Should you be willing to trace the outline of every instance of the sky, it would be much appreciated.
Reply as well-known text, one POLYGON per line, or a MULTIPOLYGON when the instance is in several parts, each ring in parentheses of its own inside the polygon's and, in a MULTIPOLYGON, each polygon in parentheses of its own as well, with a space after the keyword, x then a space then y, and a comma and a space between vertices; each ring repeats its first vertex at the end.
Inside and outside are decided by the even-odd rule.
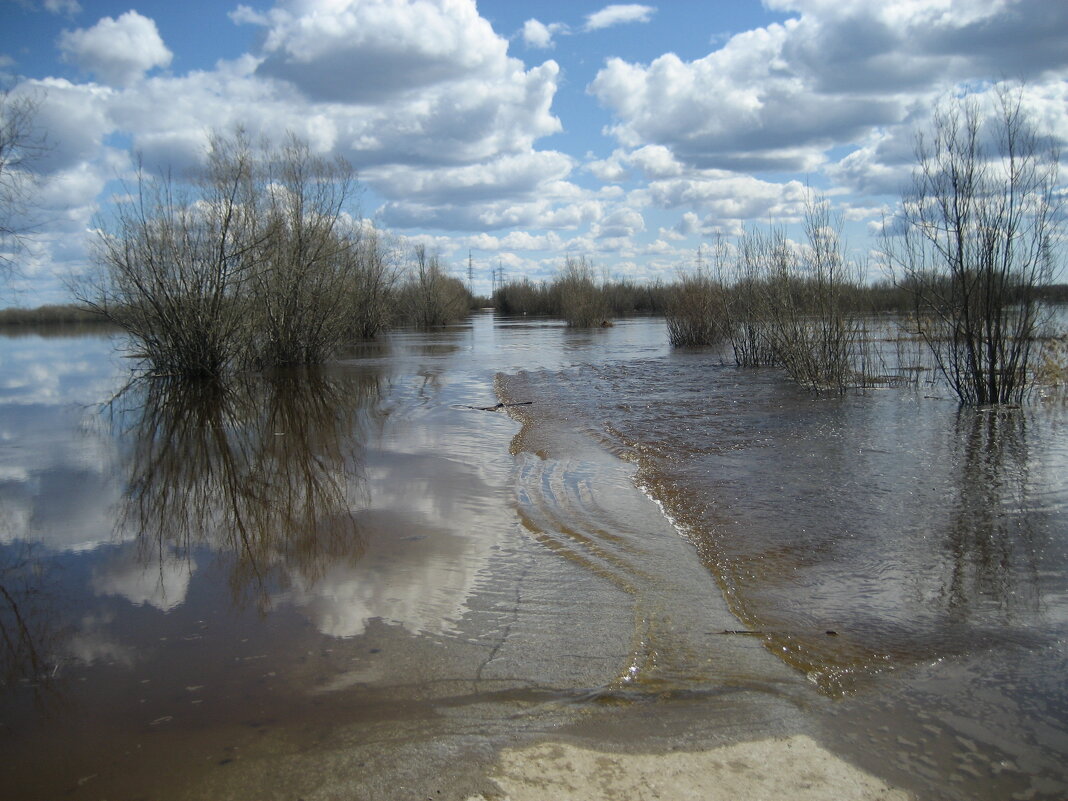
POLYGON ((357 170, 362 189, 355 213, 394 234, 402 245, 423 244, 438 252, 451 272, 466 279, 470 257, 476 291, 487 293, 494 268, 509 278, 550 279, 568 255, 586 257, 603 277, 636 281, 674 278, 720 235, 730 238, 753 226, 781 225, 797 230, 808 196, 818 192, 841 218, 849 250, 860 258, 872 249, 911 172, 916 138, 939 103, 967 93, 986 103, 997 81, 1020 82, 1024 108, 1038 126, 1060 143, 1068 142, 1068 2, 1057 0, 683 0, 642 3, 517 0, 143 0, 0 0, 0 85, 15 97, 30 93, 38 103, 36 123, 48 147, 33 164, 35 209, 20 221, 27 229, 14 274, 0 289, 0 306, 67 301, 67 278, 91 268, 91 245, 114 200, 128 188, 136 162, 177 173, 200 164, 211 132, 243 128, 276 141, 293 132, 320 154, 345 156, 357 170))

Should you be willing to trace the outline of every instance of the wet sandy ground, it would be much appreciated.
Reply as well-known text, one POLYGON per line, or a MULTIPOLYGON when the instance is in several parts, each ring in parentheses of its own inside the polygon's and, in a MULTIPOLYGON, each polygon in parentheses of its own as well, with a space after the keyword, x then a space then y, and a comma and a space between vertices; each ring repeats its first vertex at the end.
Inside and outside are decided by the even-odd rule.
MULTIPOLYGON (((505 751, 492 776, 510 801, 539 801, 552 798, 561 801, 597 801, 613 799, 642 799, 727 801, 740 798, 768 801, 788 798, 811 801, 833 798, 861 801, 904 801, 912 796, 891 787, 834 756, 806 736, 751 742, 697 752, 675 752, 659 755, 610 753, 559 743, 547 743, 529 748, 505 751)), ((469 801, 484 801, 482 795, 469 801)))

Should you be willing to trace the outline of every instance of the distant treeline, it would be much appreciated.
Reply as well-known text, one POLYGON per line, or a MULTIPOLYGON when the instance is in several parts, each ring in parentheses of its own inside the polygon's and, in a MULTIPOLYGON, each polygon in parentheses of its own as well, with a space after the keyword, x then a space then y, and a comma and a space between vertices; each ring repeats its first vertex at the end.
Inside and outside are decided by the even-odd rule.
MULTIPOLYGON (((673 346, 727 345, 740 366, 781 367, 803 387, 839 391, 875 380, 867 328, 872 313, 904 312, 911 336, 925 343, 936 366, 964 404, 1021 403, 1035 383, 1036 362, 1048 359, 1033 343, 1049 340, 1047 304, 1068 302, 1068 286, 1056 284, 1064 219, 1056 176, 1057 154, 1044 154, 1028 126, 1018 95, 1005 90, 994 118, 984 119, 977 106, 944 107, 935 117, 930 149, 917 142, 918 167, 896 223, 900 231, 884 241, 879 263, 896 281, 865 284, 866 265, 848 256, 841 242, 842 222, 825 199, 809 198, 803 219, 804 237, 798 242, 781 227, 743 231, 732 244, 717 240, 709 267, 701 260, 670 284, 599 280, 589 260, 568 256, 552 281, 516 281, 495 289, 492 303, 500 313, 556 316, 577 327, 603 326, 626 314, 663 314, 673 346), (1003 169, 991 169, 979 135, 988 128, 997 133, 1003 169)), ((212 138, 203 170, 183 177, 143 175, 99 227, 93 266, 74 298, 128 332, 137 350, 156 375, 215 377, 236 371, 323 363, 354 339, 365 339, 398 322, 429 328, 460 319, 481 303, 425 246, 404 247, 349 208, 358 194, 352 165, 316 155, 305 141, 291 135, 280 144, 254 143, 240 130, 212 138)))
POLYGON ((23 308, 13 307, 0 310, 0 326, 7 327, 54 325, 105 325, 109 322, 104 316, 75 304, 61 304, 59 305, 45 305, 34 308, 23 308))
MULTIPOLYGON (((490 298, 473 295, 458 279, 450 278, 450 289, 464 302, 451 305, 453 315, 446 322, 458 320, 468 311, 489 307, 504 315, 531 315, 565 319, 565 304, 562 299, 567 283, 559 276, 551 281, 532 281, 528 278, 512 281, 497 289, 490 298)), ((590 283, 581 287, 597 296, 596 308, 603 309, 603 320, 639 315, 666 315, 689 281, 683 276, 670 282, 659 280, 642 283, 620 280, 597 283, 590 277, 590 283)), ((77 304, 49 304, 33 308, 11 307, 0 310, 0 327, 63 326, 107 326, 113 324, 104 314, 77 304)), ((887 282, 850 286, 844 297, 848 308, 856 313, 909 312, 914 304, 914 296, 906 287, 887 282)), ((433 325, 433 304, 429 314, 417 301, 419 281, 412 281, 394 294, 386 323, 394 325, 433 325)), ((1068 304, 1068 283, 1037 287, 1034 292, 1041 301, 1050 304, 1068 304)), ((729 289, 729 284, 719 283, 722 289, 729 289)))
MULTIPOLYGON (((591 305, 602 310, 604 319, 644 314, 668 315, 679 297, 692 283, 686 275, 669 282, 658 280, 642 283, 619 280, 598 283, 592 280, 580 287, 596 299, 591 305)), ((490 303, 500 314, 545 316, 568 320, 566 308, 573 299, 568 297, 568 291, 575 289, 575 284, 560 277, 536 282, 526 278, 509 282, 494 292, 490 303)), ((896 285, 888 280, 868 284, 858 283, 840 287, 842 309, 857 313, 908 313, 915 307, 915 294, 905 285, 896 285)), ((1048 304, 1068 304, 1068 285, 1057 284, 1035 288, 1037 299, 1048 304)), ((817 283, 816 279, 793 277, 794 294, 800 296, 812 295, 802 289, 806 283, 817 283)), ((713 282, 725 293, 736 290, 740 282, 724 279, 713 282)))

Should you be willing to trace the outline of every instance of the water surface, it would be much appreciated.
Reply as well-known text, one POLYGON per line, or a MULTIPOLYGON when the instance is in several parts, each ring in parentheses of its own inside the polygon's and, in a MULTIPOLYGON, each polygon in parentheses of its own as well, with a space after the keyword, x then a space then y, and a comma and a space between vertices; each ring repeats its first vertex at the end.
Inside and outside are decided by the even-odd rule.
POLYGON ((712 352, 670 352, 662 320, 634 320, 603 330, 571 331, 554 322, 479 316, 464 326, 428 334, 398 332, 319 371, 239 377, 222 388, 134 380, 113 336, 6 339, 0 346, 0 621, 3 625, 0 784, 23 798, 393 798, 465 796, 490 789, 484 774, 500 748, 547 735, 624 749, 669 750, 804 732, 886 779, 931 798, 1063 797, 1067 789, 1068 693, 1064 688, 1068 555, 1065 408, 1052 403, 1021 410, 963 412, 928 387, 883 389, 841 398, 813 398, 773 371, 740 371, 712 352), (530 404, 485 413, 500 400, 530 404))

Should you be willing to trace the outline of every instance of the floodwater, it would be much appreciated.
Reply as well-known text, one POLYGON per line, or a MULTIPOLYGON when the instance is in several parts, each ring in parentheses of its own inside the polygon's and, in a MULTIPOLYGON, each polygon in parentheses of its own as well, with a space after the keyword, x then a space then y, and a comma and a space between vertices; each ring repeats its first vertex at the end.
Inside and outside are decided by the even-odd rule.
POLYGON ((1068 414, 1064 401, 1038 401, 1027 409, 962 411, 936 386, 883 388, 840 398, 811 397, 773 370, 738 370, 714 352, 671 352, 662 320, 629 320, 609 329, 571 331, 554 322, 483 316, 430 335, 399 331, 319 372, 241 376, 223 389, 131 380, 118 338, 30 336, 0 339, 0 793, 18 799, 357 799, 462 798, 495 791, 487 775, 502 749, 550 739, 617 751, 664 753, 800 734, 918 798, 1057 799, 1068 796, 1068 414))

